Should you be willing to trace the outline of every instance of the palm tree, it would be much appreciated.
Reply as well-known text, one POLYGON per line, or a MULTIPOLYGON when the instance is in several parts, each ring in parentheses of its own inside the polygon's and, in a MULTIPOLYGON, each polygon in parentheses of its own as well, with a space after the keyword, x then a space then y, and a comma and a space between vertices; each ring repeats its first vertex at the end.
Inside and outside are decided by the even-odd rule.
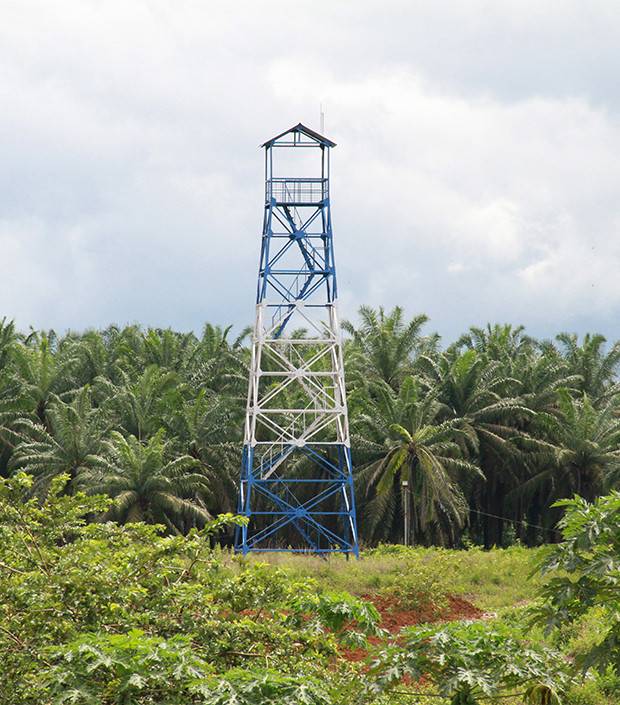
POLYGON ((559 415, 555 417, 550 416, 546 419, 548 447, 552 452, 545 467, 524 484, 522 491, 538 486, 545 489, 547 506, 558 499, 578 494, 591 502, 606 487, 614 486, 620 478, 620 421, 615 400, 610 400, 601 408, 596 408, 586 393, 577 399, 573 398, 567 389, 559 393, 559 415))
POLYGON ((368 376, 380 379, 396 389, 403 378, 412 371, 412 356, 426 346, 433 346, 437 337, 423 338, 420 333, 422 326, 428 321, 428 317, 422 314, 405 323, 403 309, 397 306, 387 315, 382 307, 377 310, 363 305, 359 310, 362 325, 357 329, 349 321, 343 321, 342 328, 352 336, 352 343, 347 351, 348 362, 352 378, 368 376))
POLYGON ((506 369, 510 369, 512 362, 524 353, 530 352, 535 345, 535 341, 525 334, 525 330, 523 326, 514 327, 509 324, 488 324, 485 328, 471 326, 468 333, 461 336, 453 346, 457 349, 463 348, 475 350, 479 356, 484 358, 488 361, 499 362, 503 364, 506 369))
POLYGON ((14 352, 14 361, 16 373, 20 380, 23 396, 27 398, 30 406, 41 423, 45 424, 47 407, 51 400, 59 397, 64 399, 71 395, 76 389, 74 375, 77 359, 73 349, 59 351, 57 344, 57 339, 53 331, 51 334, 31 335, 28 340, 28 345, 16 346, 14 352))
POLYGON ((45 494, 51 480, 59 474, 67 473, 70 478, 68 486, 69 491, 74 490, 76 479, 88 466, 89 458, 100 451, 103 439, 108 429, 108 423, 100 409, 92 407, 89 387, 83 387, 70 404, 65 403, 59 398, 52 394, 46 413, 47 426, 25 417, 15 423, 15 435, 21 440, 16 446, 10 462, 10 468, 23 468, 35 477, 34 490, 38 495, 45 494))
POLYGON ((179 389, 179 378, 176 373, 151 364, 132 382, 127 373, 122 373, 122 382, 116 385, 104 378, 97 378, 94 387, 104 409, 116 421, 117 427, 123 429, 128 434, 134 435, 141 441, 153 435, 166 425, 165 419, 171 408, 180 407, 182 402, 182 395, 179 389))
POLYGON ((17 336, 14 324, 12 321, 7 322, 6 318, 2 318, 0 321, 0 371, 5 370, 8 366, 13 354, 17 340, 17 336))
POLYGON ((143 352, 146 365, 154 365, 178 372, 182 372, 197 345, 197 339, 193 333, 185 334, 176 333, 169 329, 149 329, 144 338, 144 347, 143 352))
POLYGON ((171 408, 165 424, 169 435, 173 439, 176 448, 194 458, 200 460, 204 467, 210 467, 211 491, 208 497, 208 507, 213 514, 235 511, 237 489, 236 485, 241 461, 242 421, 242 407, 227 395, 219 394, 202 388, 195 396, 171 408))
POLYGON ((104 330, 102 334, 110 361, 116 364, 133 378, 146 367, 144 350, 145 346, 144 339, 145 335, 139 325, 131 325, 121 328, 111 326, 104 330))
POLYGON ((548 512, 548 498, 541 484, 527 484, 529 479, 546 468, 553 454, 549 444, 548 431, 549 424, 560 417, 559 394, 567 389, 574 395, 581 378, 577 375, 570 375, 567 366, 554 349, 550 351, 544 346, 537 345, 530 350, 524 351, 511 361, 511 375, 519 381, 519 399, 524 406, 536 414, 519 422, 520 435, 513 440, 520 450, 517 466, 518 485, 507 492, 505 505, 507 514, 514 518, 518 538, 528 545, 534 545, 542 539, 538 527, 544 526, 548 512))
POLYGON ((473 512, 472 525, 482 527, 484 546, 501 545, 504 521, 496 515, 504 514, 504 499, 508 490, 518 483, 519 453, 513 442, 521 433, 519 427, 534 414, 517 395, 519 383, 504 373, 500 362, 488 361, 473 348, 459 354, 455 350, 434 357, 422 356, 419 365, 424 372, 428 387, 434 390, 443 405, 444 418, 461 420, 463 449, 482 471, 483 477, 474 478, 468 493, 473 512))
POLYGON ((104 378, 118 383, 121 378, 121 370, 117 361, 114 356, 114 352, 109 342, 108 331, 104 332, 90 330, 81 334, 69 333, 61 342, 60 349, 63 354, 72 358, 74 362, 72 373, 73 381, 76 387, 91 385, 99 378, 104 378))
POLYGON ((211 389, 218 392, 229 392, 243 395, 247 386, 247 367, 249 359, 247 351, 243 346, 243 342, 252 330, 248 327, 243 329, 239 335, 230 343, 229 336, 232 326, 224 328, 207 323, 204 327, 202 336, 188 363, 188 381, 196 387, 211 389))
POLYGON ((368 499, 362 513, 365 518, 362 527, 368 538, 395 539, 400 533, 400 509, 403 499, 401 493, 402 481, 407 481, 412 500, 412 539, 417 541, 453 544, 467 517, 467 505, 458 483, 459 476, 480 474, 479 468, 462 458, 458 440, 463 434, 459 419, 440 420, 442 405, 431 392, 421 397, 417 380, 410 375, 404 379, 398 394, 383 380, 371 384, 368 389, 368 400, 365 411, 354 421, 354 443, 362 462, 357 478, 358 486, 368 499))
POLYGON ((179 532, 196 525, 202 525, 211 518, 203 500, 209 493, 208 481, 204 473, 196 471, 201 467, 200 461, 187 455, 169 458, 169 445, 165 440, 163 431, 159 432, 145 443, 141 443, 135 436, 123 437, 120 433, 113 431, 109 440, 105 442, 102 454, 89 458, 89 470, 80 477, 80 484, 93 494, 107 494, 115 500, 107 516, 122 523, 141 521, 165 524, 171 532, 179 532))
POLYGON ((17 348, 17 336, 13 322, 8 322, 3 318, 0 322, 0 477, 6 475, 8 468, 8 463, 15 444, 14 427, 15 421, 23 414, 28 414, 28 404, 23 395, 23 386, 15 374, 14 365, 14 355, 17 348))
POLYGON ((603 403, 613 395, 619 393, 615 375, 620 363, 620 342, 616 342, 607 353, 605 349, 606 338, 601 335, 586 334, 580 346, 577 336, 573 334, 563 333, 556 336, 556 340, 560 343, 562 355, 568 366, 569 374, 578 375, 582 379, 578 385, 579 391, 587 394, 593 404, 603 403))

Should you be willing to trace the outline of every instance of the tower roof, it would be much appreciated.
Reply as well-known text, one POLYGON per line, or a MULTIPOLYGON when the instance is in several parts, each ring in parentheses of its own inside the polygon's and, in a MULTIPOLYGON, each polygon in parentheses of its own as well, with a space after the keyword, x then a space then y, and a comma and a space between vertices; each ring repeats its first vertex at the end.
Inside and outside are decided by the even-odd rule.
POLYGON ((261 147, 268 147, 273 145, 279 139, 289 134, 302 134, 320 144, 329 147, 335 147, 336 143, 321 135, 315 131, 307 127, 301 123, 298 124, 279 134, 262 144, 261 147))

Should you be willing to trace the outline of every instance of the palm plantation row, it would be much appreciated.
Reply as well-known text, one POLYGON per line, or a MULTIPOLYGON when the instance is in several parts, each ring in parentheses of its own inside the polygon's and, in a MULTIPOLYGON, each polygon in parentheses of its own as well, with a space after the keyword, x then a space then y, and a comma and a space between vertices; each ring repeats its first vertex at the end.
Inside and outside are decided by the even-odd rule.
MULTIPOLYGON (((403 507, 412 513, 410 541, 454 545, 469 541, 499 546, 517 538, 530 545, 554 539, 558 510, 549 508, 555 500, 578 493, 589 500, 620 482, 620 387, 616 382, 620 345, 607 346, 601 336, 558 335, 554 341, 538 341, 510 325, 473 329, 448 347, 435 335, 425 335, 426 316, 406 320, 400 307, 388 312, 362 307, 358 325, 346 324, 345 362, 361 538, 366 543, 403 540, 403 507)), ((185 531, 214 515, 235 510, 247 381, 247 330, 233 341, 229 331, 207 324, 201 336, 129 326, 57 337, 52 331, 20 335, 10 322, 0 326, 0 475, 24 469, 34 476, 33 492, 43 496, 55 475, 69 474, 68 490, 110 494, 116 500, 107 518, 123 522, 142 520, 164 524, 172 531, 185 531)))

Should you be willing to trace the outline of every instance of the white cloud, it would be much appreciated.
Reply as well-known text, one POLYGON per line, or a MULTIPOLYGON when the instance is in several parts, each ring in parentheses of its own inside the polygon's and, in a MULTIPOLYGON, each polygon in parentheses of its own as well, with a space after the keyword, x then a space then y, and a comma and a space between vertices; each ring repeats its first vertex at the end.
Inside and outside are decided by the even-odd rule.
POLYGON ((205 319, 243 324, 252 317, 261 214, 262 160, 257 144, 300 119, 317 127, 319 101, 326 105, 328 134, 338 142, 333 161, 334 221, 342 306, 347 317, 363 302, 430 312, 435 327, 449 335, 486 320, 524 322, 542 334, 573 327, 609 328, 620 312, 618 199, 620 135, 617 94, 619 6, 610 2, 548 4, 520 1, 454 3, 449 10, 437 3, 301 2, 294 7, 276 0, 263 3, 73 2, 8 2, 0 10, 0 150, 0 244, 5 273, 0 283, 0 315, 15 316, 20 325, 79 327, 129 321, 198 328, 205 319))

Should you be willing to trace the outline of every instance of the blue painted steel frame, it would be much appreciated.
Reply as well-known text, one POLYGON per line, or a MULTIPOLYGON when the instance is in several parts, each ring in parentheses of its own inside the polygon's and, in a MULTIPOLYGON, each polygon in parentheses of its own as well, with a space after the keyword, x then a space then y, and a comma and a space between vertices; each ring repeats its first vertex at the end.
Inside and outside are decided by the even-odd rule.
MULTIPOLYGON (((298 302, 304 300, 306 306, 326 309, 337 300, 337 289, 329 193, 329 150, 335 144, 299 125, 265 144, 265 207, 256 300, 281 316, 274 338, 282 336, 298 302), (275 177, 273 173, 273 147, 315 146, 321 150, 321 179, 275 177), (301 263, 299 268, 285 267, 279 270, 277 265, 290 249, 298 247, 301 263), (300 226, 293 216, 293 210, 302 208, 311 211, 300 226), (321 303, 311 303, 310 299, 322 286, 326 291, 321 303), (321 232, 310 232, 310 226, 319 227, 321 232), (310 144, 302 144, 303 137, 310 138, 310 144)), ((294 453, 306 455, 316 470, 310 477, 292 477, 268 471, 280 458, 276 456, 257 466, 254 447, 250 444, 244 445, 238 511, 248 518, 248 525, 237 529, 234 548, 241 553, 286 551, 324 554, 338 552, 358 556, 357 527, 350 447, 342 443, 331 445, 332 458, 325 448, 310 443, 302 447, 284 446, 280 455, 286 457, 294 453), (283 546, 279 535, 282 529, 295 527, 301 545, 283 546)))

